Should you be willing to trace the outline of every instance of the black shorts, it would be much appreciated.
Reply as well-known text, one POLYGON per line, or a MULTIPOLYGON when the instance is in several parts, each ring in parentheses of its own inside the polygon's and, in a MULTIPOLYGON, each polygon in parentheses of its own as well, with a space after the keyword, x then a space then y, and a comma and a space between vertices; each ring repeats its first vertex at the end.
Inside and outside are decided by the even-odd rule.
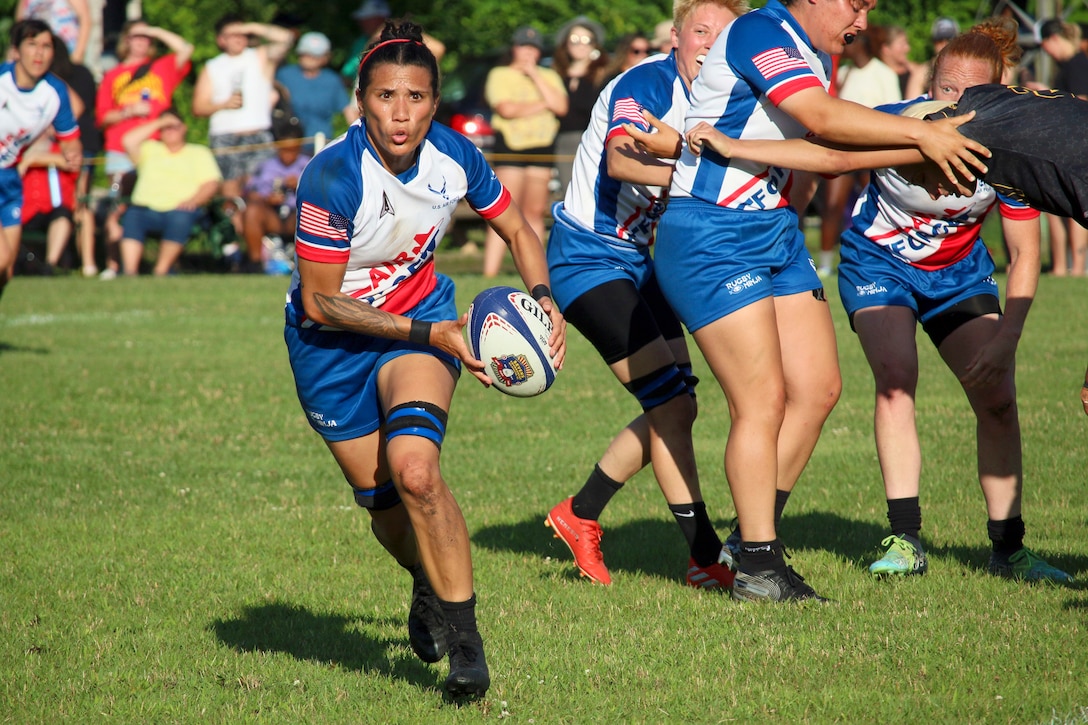
POLYGON ((655 276, 639 290, 631 280, 613 280, 595 287, 576 298, 564 311, 565 319, 574 326, 592 343, 606 363, 610 365, 627 358, 659 337, 669 340, 683 338, 683 327, 661 292, 655 276))
POLYGON ((73 217, 73 211, 65 207, 57 207, 48 212, 39 213, 24 223, 23 226, 24 231, 46 231, 51 223, 55 220, 63 218, 72 221, 73 217))

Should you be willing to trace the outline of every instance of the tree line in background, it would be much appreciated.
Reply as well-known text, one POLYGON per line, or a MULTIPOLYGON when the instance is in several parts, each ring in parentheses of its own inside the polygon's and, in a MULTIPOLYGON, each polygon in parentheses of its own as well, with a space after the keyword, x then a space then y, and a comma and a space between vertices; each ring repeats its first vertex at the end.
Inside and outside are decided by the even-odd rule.
MULTIPOLYGON (((533 24, 550 37, 566 21, 582 13, 601 22, 612 40, 635 30, 651 34, 656 23, 671 16, 672 2, 658 0, 528 0, 518 3, 500 0, 393 0, 389 3, 398 16, 409 16, 448 46, 444 70, 454 66, 461 58, 491 55, 505 48, 514 30, 521 25, 533 24)), ((186 35, 198 47, 193 61, 198 65, 217 53, 212 26, 223 13, 236 12, 252 20, 268 22, 278 15, 294 16, 305 30, 318 30, 329 36, 333 43, 332 67, 347 61, 345 54, 358 32, 350 16, 359 4, 358 0, 339 0, 327 4, 304 0, 279 0, 271 3, 257 0, 143 0, 144 14, 148 21, 186 35)), ((932 21, 940 15, 952 17, 965 27, 991 11, 992 0, 884 0, 870 16, 873 23, 902 25, 910 34, 915 61, 924 59, 929 51, 929 32, 932 21)), ((752 7, 762 6, 766 0, 752 0, 752 7)))
MULTIPOLYGON (((446 72, 466 58, 498 56, 506 47, 515 28, 529 23, 540 29, 549 40, 564 22, 583 13, 605 26, 610 42, 626 33, 639 31, 651 36, 656 23, 671 17, 672 3, 668 0, 524 0, 518 4, 503 0, 389 0, 396 16, 409 16, 446 44, 447 54, 441 65, 446 72)), ((190 117, 192 84, 201 65, 219 52, 215 42, 214 23, 227 12, 237 13, 247 20, 269 22, 277 18, 292 18, 302 31, 315 30, 325 33, 333 43, 330 67, 338 70, 359 31, 351 16, 361 0, 336 0, 330 3, 316 3, 311 0, 184 0, 142 0, 143 16, 149 23, 173 30, 195 43, 194 71, 176 93, 176 103, 184 115, 190 117)), ((929 38, 931 22, 940 15, 955 18, 963 29, 991 13, 998 0, 882 0, 870 17, 872 23, 900 25, 908 31, 914 61, 925 60, 932 50, 929 38)), ((5 46, 16 0, 0 0, 0 26, 5 46)), ((192 126, 192 140, 203 140, 205 123, 200 119, 192 126)), ((1022 0, 1028 12, 1034 12, 1036 0, 1022 0)), ((1072 18, 1088 17, 1083 6, 1072 18)), ((761 7, 767 0, 750 0, 753 7, 761 7)))

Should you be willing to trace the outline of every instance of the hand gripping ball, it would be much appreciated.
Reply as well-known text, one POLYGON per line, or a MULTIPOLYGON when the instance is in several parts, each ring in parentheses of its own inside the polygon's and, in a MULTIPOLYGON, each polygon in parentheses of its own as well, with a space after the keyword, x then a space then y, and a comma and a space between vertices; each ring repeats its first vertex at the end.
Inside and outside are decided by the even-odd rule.
POLYGON ((468 328, 470 344, 475 357, 483 362, 486 373, 500 392, 517 397, 532 397, 545 391, 554 383, 556 372, 550 356, 548 343, 552 330, 551 320, 540 305, 528 294, 512 287, 493 287, 478 294, 470 306, 468 328))

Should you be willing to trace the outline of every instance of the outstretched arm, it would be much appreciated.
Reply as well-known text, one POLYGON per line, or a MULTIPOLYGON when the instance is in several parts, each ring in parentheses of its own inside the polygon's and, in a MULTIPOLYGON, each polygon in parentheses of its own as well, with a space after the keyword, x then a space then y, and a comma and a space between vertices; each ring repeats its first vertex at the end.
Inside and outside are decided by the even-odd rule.
POLYGON ((929 159, 935 162, 954 187, 967 196, 974 191, 960 181, 974 182, 976 175, 988 171, 983 160, 991 155, 983 145, 960 134, 957 127, 970 120, 970 114, 929 122, 914 118, 883 113, 852 102, 832 97, 821 88, 812 87, 799 91, 782 101, 780 108, 822 139, 837 143, 869 147, 910 146, 918 149, 929 159))
POLYGON ((803 171, 837 175, 865 169, 891 167, 920 163, 926 160, 919 150, 912 148, 878 149, 852 149, 830 146, 818 138, 777 140, 732 139, 705 122, 701 122, 688 132, 686 136, 689 149, 698 156, 706 147, 724 157, 803 171))

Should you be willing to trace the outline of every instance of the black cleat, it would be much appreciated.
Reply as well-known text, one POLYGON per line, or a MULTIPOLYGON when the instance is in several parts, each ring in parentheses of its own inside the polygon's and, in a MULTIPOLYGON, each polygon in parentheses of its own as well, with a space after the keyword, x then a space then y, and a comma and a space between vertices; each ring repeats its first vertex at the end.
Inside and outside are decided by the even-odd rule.
POLYGON ((435 663, 444 657, 448 649, 449 632, 446 620, 436 595, 426 579, 414 578, 413 590, 408 619, 408 632, 410 645, 414 653, 424 662, 435 663))
POLYGON ((490 677, 484 654, 482 640, 477 632, 461 634, 449 649, 450 672, 445 681, 445 688, 451 698, 472 698, 483 697, 490 685, 490 677))
POLYGON ((819 602, 827 602, 828 600, 816 594, 812 587, 806 584, 803 578, 788 566, 783 570, 767 570, 751 573, 740 571, 736 572, 732 593, 733 600, 742 601, 771 601, 776 602, 798 600, 813 600, 819 602))

